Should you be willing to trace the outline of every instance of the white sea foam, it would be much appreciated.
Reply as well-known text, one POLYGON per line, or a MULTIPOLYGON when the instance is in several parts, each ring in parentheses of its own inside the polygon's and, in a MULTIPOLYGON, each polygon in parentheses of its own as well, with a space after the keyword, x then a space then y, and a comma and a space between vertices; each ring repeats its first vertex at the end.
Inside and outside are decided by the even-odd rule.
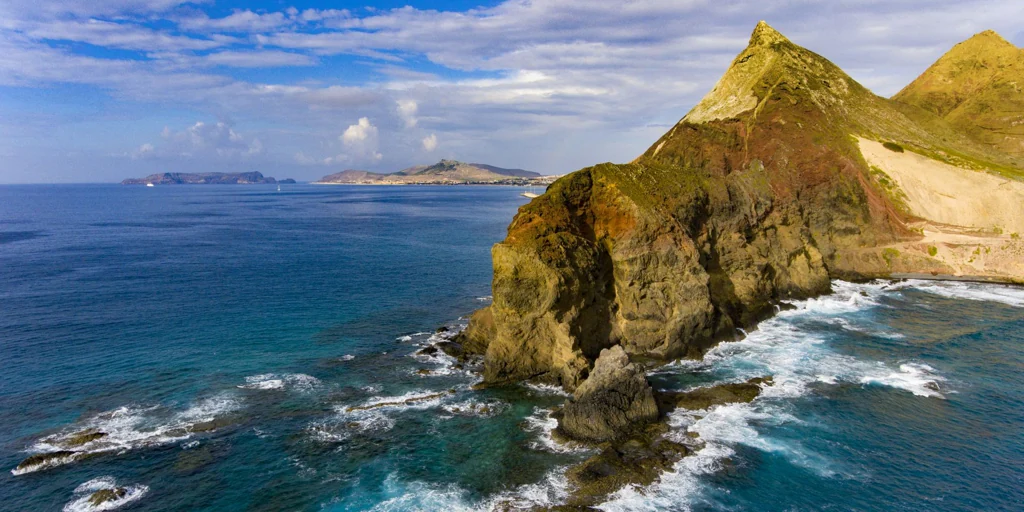
POLYGON ((545 475, 541 482, 521 486, 517 488, 499 493, 483 501, 472 501, 467 496, 467 492, 455 485, 438 486, 416 481, 407 483, 401 482, 393 473, 384 483, 385 492, 392 497, 379 503, 371 510, 377 512, 393 512, 446 511, 461 512, 527 510, 554 506, 564 501, 568 496, 569 485, 564 475, 566 468, 556 468, 545 475))
POLYGON ((913 288, 924 292, 955 299, 996 302, 1016 307, 1024 307, 1024 288, 1006 285, 966 282, 915 280, 909 280, 894 285, 897 289, 906 288, 913 288))
POLYGON ((173 412, 158 406, 150 407, 126 406, 98 414, 86 420, 68 427, 59 433, 41 439, 28 448, 31 454, 43 454, 64 451, 74 452, 66 456, 49 459, 42 463, 12 470, 13 474, 20 475, 71 463, 92 454, 112 452, 116 453, 179 442, 189 439, 194 433, 196 425, 212 421, 238 410, 241 406, 236 398, 226 393, 198 401, 183 411, 173 412), (98 432, 106 435, 96 439, 76 445, 72 440, 87 432, 98 432))
POLYGON ((445 404, 440 405, 443 410, 452 415, 465 416, 475 416, 487 418, 493 417, 507 410, 511 406, 506 402, 494 400, 486 401, 479 401, 470 399, 464 401, 445 404))
POLYGON ((413 391, 398 396, 374 397, 358 405, 339 405, 334 408, 335 416, 312 424, 306 430, 315 441, 331 443, 344 441, 356 433, 383 432, 391 430, 395 425, 395 420, 391 415, 395 413, 410 410, 436 408, 452 396, 448 391, 413 391))
POLYGON ((760 396, 751 403, 725 404, 701 411, 677 410, 669 416, 670 436, 679 442, 696 443, 687 434, 697 434, 696 451, 678 462, 655 483, 645 488, 629 486, 615 493, 599 509, 610 511, 690 510, 702 502, 707 484, 704 476, 722 470, 724 460, 735 455, 735 446, 742 445, 781 455, 790 462, 828 477, 849 472, 837 463, 803 447, 797 441, 776 439, 762 434, 763 428, 785 424, 807 425, 791 413, 791 399, 811 392, 811 384, 881 385, 910 392, 917 396, 941 398, 940 384, 945 380, 933 367, 917 362, 905 361, 895 365, 863 360, 837 352, 831 348, 823 334, 803 330, 798 326, 801 321, 812 318, 855 329, 865 328, 840 317, 880 306, 879 297, 895 289, 891 283, 858 284, 835 282, 833 295, 793 303, 794 308, 764 322, 743 340, 719 344, 705 355, 702 361, 671 365, 658 369, 661 373, 703 371, 732 375, 732 381, 772 375, 774 384, 764 387, 760 396))
POLYGON ((531 415, 525 418, 523 424, 523 430, 535 435, 535 439, 527 444, 531 449, 556 453, 581 453, 591 451, 591 449, 583 445, 569 441, 561 442, 555 440, 553 433, 558 424, 557 420, 551 416, 552 410, 540 407, 536 407, 531 415))
POLYGON ((237 386, 242 389, 259 390, 282 390, 286 388, 302 391, 309 391, 320 385, 320 381, 314 377, 304 374, 280 374, 269 373, 245 377, 246 384, 237 386))
POLYGON ((111 490, 118 489, 117 481, 113 477, 105 476, 91 480, 80 485, 74 491, 74 499, 63 507, 63 512, 93 512, 113 510, 138 500, 144 496, 149 490, 148 486, 137 484, 123 486, 125 493, 123 497, 107 501, 95 506, 89 501, 93 493, 103 490, 111 490))
POLYGON ((527 388, 536 393, 542 395, 555 395, 565 397, 569 397, 572 395, 565 391, 562 387, 548 384, 528 383, 522 383, 527 388))

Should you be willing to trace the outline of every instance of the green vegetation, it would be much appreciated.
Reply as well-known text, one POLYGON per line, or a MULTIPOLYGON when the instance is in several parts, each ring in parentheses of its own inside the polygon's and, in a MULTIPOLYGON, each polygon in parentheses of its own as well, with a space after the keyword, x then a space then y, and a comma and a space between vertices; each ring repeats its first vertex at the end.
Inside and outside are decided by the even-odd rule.
POLYGON ((894 260, 900 257, 901 254, 900 251, 894 248, 885 248, 882 252, 882 256, 888 266, 891 267, 894 260))
POLYGON ((904 153, 904 148, 898 144, 891 142, 884 142, 883 145, 885 148, 898 153, 904 153))
POLYGON ((937 256, 938 250, 936 246, 929 246, 927 250, 928 250, 928 254, 933 257, 937 256))
POLYGON ((1024 93, 1021 88, 1024 83, 1024 51, 991 31, 984 31, 957 45, 938 60, 918 78, 892 98, 898 102, 916 106, 944 120, 956 130, 985 146, 1010 155, 1016 159, 1015 167, 1022 167, 1021 159, 1024 155, 1024 126, 1021 115, 1024 110, 1024 93))

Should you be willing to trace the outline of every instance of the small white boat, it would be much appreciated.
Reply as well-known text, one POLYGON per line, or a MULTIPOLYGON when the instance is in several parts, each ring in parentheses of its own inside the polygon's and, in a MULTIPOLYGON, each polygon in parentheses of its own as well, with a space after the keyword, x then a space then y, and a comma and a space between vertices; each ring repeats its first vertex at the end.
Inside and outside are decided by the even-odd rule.
POLYGON ((281 191, 281 187, 280 184, 278 184, 277 189, 278 193, 279 192, 281 191))
POLYGON ((147 183, 146 186, 149 187, 154 187, 154 184, 152 183, 147 183))
POLYGON ((531 192, 527 191, 529 192, 524 192, 520 195, 524 197, 531 198, 535 198, 539 197, 539 195, 535 193, 531 192))

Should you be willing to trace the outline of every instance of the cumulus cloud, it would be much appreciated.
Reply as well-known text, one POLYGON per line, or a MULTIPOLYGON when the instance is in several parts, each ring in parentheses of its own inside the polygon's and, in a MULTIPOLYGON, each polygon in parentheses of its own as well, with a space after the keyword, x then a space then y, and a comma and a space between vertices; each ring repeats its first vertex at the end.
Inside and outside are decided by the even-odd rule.
POLYGON ((356 124, 351 125, 338 137, 348 152, 349 156, 356 160, 365 160, 378 161, 382 159, 382 154, 378 152, 378 128, 372 124, 367 117, 361 117, 356 124))
POLYGON ((429 152, 433 152, 438 146, 438 140, 436 134, 431 134, 422 140, 422 145, 425 151, 429 152))
POLYGON ((416 116, 418 109, 418 104, 415 100, 409 99, 401 99, 396 102, 398 114, 404 122, 406 128, 412 128, 416 126, 418 122, 416 116))
POLYGON ((262 154, 264 150, 262 142, 257 138, 244 137, 225 122, 209 123, 200 121, 187 128, 177 131, 165 126, 161 134, 162 142, 159 146, 147 142, 129 155, 134 159, 158 158, 163 159, 184 159, 211 158, 219 160, 243 160, 262 154))
MULTIPOLYGON (((1018 0, 869 0, 861 2, 658 0, 627 2, 612 0, 512 0, 459 12, 409 7, 358 11, 299 9, 242 10, 214 15, 204 0, 97 0, 90 2, 48 2, 9 0, 0 3, 0 85, 43 87, 62 84, 95 86, 83 94, 112 96, 123 109, 155 107, 153 117, 172 109, 273 127, 273 147, 248 157, 270 158, 275 150, 287 162, 411 164, 429 148, 425 134, 445 141, 445 151, 464 159, 498 159, 507 165, 561 173, 603 160, 631 160, 700 99, 744 46, 754 23, 764 18, 796 42, 828 57, 878 94, 892 95, 955 43, 990 27, 1021 44, 1019 20, 1024 18, 1024 5, 1018 0), (334 64, 340 58, 363 80, 332 81, 318 66, 334 64), (344 141, 352 126, 339 133, 337 119, 360 119, 348 144, 344 141), (283 68, 274 74, 252 71, 260 67, 283 68), (128 52, 104 52, 72 42, 128 52), (388 149, 386 163, 380 152, 382 142, 388 149)), ((157 158, 172 150, 221 159, 216 150, 202 150, 164 139, 138 158, 157 158)), ((236 155, 246 154, 254 144, 247 138, 248 147, 221 146, 236 155)), ((0 140, 0 154, 15 146, 0 140)), ((140 109, 135 118, 151 115, 140 109)))

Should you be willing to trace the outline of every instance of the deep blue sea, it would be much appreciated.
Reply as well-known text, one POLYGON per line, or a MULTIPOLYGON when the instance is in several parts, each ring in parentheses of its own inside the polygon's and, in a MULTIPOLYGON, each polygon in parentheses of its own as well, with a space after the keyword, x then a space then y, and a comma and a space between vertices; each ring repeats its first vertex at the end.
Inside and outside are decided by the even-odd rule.
MULTIPOLYGON (((77 186, 0 186, 0 510, 97 510, 86 499, 93 490, 123 486, 129 493, 113 504, 120 510, 510 510, 557 504, 569 491, 561 471, 590 453, 551 440, 548 410, 566 399, 556 390, 527 386, 475 391, 476 376, 443 357, 416 356, 415 351, 439 338, 438 327, 459 328, 467 315, 490 300, 490 250, 525 199, 512 187, 423 187, 211 186, 143 187, 77 186), (61 451, 66 455, 16 471, 30 455, 61 451), (82 432, 107 435, 74 442, 82 432)), ((834 282, 834 295, 798 302, 737 342, 722 343, 699 361, 679 361, 651 372, 658 388, 687 389, 771 374, 774 381, 755 402, 671 415, 672 434, 697 450, 649 488, 625 488, 600 507, 605 510, 907 511, 1024 510, 1024 289, 994 285, 911 281, 858 284, 834 282)))

